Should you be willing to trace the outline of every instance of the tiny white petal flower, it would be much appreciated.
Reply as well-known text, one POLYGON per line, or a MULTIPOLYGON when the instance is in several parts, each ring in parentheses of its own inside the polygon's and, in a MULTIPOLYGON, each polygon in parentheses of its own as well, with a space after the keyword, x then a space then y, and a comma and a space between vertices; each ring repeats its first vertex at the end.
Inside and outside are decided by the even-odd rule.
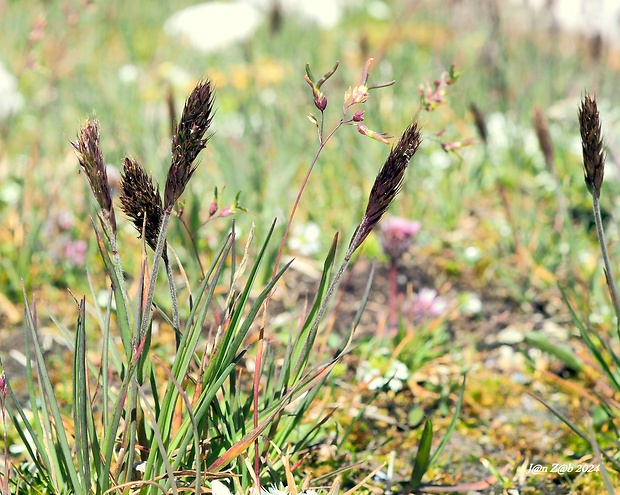
POLYGON ((482 302, 475 293, 468 292, 461 295, 461 301, 460 308, 463 313, 469 315, 479 314, 482 309, 482 302))
POLYGON ((13 114, 18 112, 24 106, 24 98, 20 92, 19 94, 17 79, 5 69, 3 65, 0 62, 0 120, 7 118, 13 114))
POLYGON ((321 247, 320 238, 320 228, 316 223, 311 222, 301 225, 299 224, 293 227, 292 235, 289 241, 289 247, 305 256, 309 256, 320 251, 321 247))
POLYGON ((472 246, 468 246, 464 251, 464 256, 467 261, 471 263, 474 263, 478 261, 482 257, 482 253, 480 249, 478 247, 472 246))
POLYGON ((289 495, 288 487, 286 487, 281 483, 277 484, 271 484, 265 488, 261 488, 261 495, 289 495))
POLYGON ((231 493, 229 489, 226 484, 219 480, 215 480, 213 481, 212 482, 212 494, 215 495, 231 495, 231 493))
POLYGON ((135 82, 138 78, 139 73, 138 69, 135 65, 131 64, 125 64, 119 68, 118 74, 120 81, 127 84, 135 82))

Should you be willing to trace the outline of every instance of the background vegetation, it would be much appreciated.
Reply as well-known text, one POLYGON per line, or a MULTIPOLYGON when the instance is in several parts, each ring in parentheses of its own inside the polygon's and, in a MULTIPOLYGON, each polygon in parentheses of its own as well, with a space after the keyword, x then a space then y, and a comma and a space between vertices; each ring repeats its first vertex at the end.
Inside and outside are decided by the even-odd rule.
MULTIPOLYGON (((238 192, 240 209, 234 216, 242 247, 254 222, 261 243, 275 217, 279 236, 316 147, 316 131, 305 115, 316 110, 303 74, 306 62, 320 75, 340 61, 339 71, 323 86, 330 103, 326 121, 337 124, 341 93, 356 83, 367 58, 375 58, 370 81, 396 80, 396 85, 373 93, 366 107, 366 124, 376 131, 389 131, 397 137, 417 114, 425 140, 411 164, 401 194, 390 213, 422 223, 411 249, 397 264, 402 307, 400 331, 394 336, 388 323, 389 262, 378 235, 372 234, 356 257, 333 319, 328 318, 318 341, 324 357, 335 351, 359 304, 373 257, 378 256, 377 278, 352 351, 334 369, 304 423, 307 428, 328 414, 330 418, 296 456, 298 479, 311 472, 317 484, 334 480, 319 477, 352 465, 339 479, 349 489, 396 452, 392 483, 409 477, 426 415, 442 433, 452 419, 463 374, 468 373, 460 419, 450 444, 424 480, 450 484, 496 479, 481 488, 492 494, 513 487, 558 494, 570 489, 599 494, 604 485, 601 473, 524 475, 529 464, 598 463, 592 443, 574 433, 528 394, 537 394, 587 432, 586 417, 611 457, 618 455, 617 420, 600 397, 608 397, 615 412, 618 398, 585 344, 558 287, 563 287, 576 315, 603 337, 602 347, 618 348, 618 339, 591 218, 590 197, 584 184, 577 108, 584 92, 597 95, 608 159, 601 201, 613 266, 618 266, 616 211, 618 120, 618 52, 605 44, 538 26, 534 19, 490 2, 475 10, 465 2, 369 2, 347 13, 337 27, 324 31, 291 15, 265 22, 251 39, 215 54, 205 54, 166 36, 161 28, 170 14, 192 2, 37 2, 0 2, 0 58, 18 79, 24 108, 0 123, 0 350, 8 381, 18 390, 23 373, 9 367, 10 351, 21 347, 24 302, 21 287, 39 302, 40 334, 55 342, 47 358, 60 402, 71 403, 70 373, 59 327, 73 328, 77 313, 74 298, 87 293, 88 304, 106 306, 109 287, 90 220, 95 206, 69 141, 93 111, 99 121, 106 162, 120 169, 123 155, 135 158, 163 185, 170 158, 170 103, 179 115, 183 102, 199 78, 210 77, 216 86, 215 132, 184 195, 182 219, 194 233, 199 264, 181 219, 172 217, 168 239, 185 268, 191 287, 197 286, 231 228, 231 216, 204 223, 217 186, 220 208, 234 204, 238 192), (420 111, 418 88, 439 78, 453 63, 463 74, 434 112, 420 111), (423 319, 407 317, 406 304, 413 305, 424 287, 437 291, 442 310, 415 310, 423 319), (400 388, 394 386, 396 361, 405 367, 400 388), (552 161, 539 129, 547 129, 552 161), (393 381, 371 385, 379 372, 393 381), (365 376, 355 370, 379 370, 365 376)), ((346 127, 336 134, 319 159, 295 218, 301 233, 307 224, 318 223, 318 249, 304 249, 313 238, 290 243, 285 255, 298 257, 275 296, 271 338, 285 346, 287 322, 303 314, 306 297, 311 301, 335 231, 348 241, 365 209, 369 191, 389 148, 346 127)), ((129 221, 117 215, 129 293, 135 296, 140 266, 140 243, 129 221)), ((155 320, 161 352, 171 350, 175 340, 165 321, 155 320)), ((269 247, 259 278, 268 283, 278 244, 269 247)), ((163 283, 155 302, 170 310, 163 283)), ((100 335, 91 330, 86 337, 95 352, 100 335)), ((386 482, 375 479, 366 489, 382 491, 386 482)), ((15 463, 23 459, 17 447, 10 455, 15 463)), ((20 443, 13 432, 8 445, 20 443)))

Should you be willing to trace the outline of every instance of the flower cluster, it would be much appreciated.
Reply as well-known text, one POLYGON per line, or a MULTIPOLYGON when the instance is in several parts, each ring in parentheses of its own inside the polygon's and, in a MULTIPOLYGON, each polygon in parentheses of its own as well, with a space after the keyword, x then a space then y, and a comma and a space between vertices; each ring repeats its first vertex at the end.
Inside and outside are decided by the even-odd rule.
POLYGON ((446 103, 445 94, 446 96, 446 88, 456 82, 462 73, 456 70, 453 64, 448 71, 443 72, 437 80, 434 80, 432 84, 427 81, 426 84, 421 84, 418 89, 418 94, 422 107, 427 111, 433 111, 440 105, 446 103))
POLYGON ((385 254, 393 261, 399 259, 406 251, 413 241, 416 235, 420 230, 421 226, 420 222, 399 217, 390 216, 383 221, 381 227, 380 236, 382 248, 385 254))

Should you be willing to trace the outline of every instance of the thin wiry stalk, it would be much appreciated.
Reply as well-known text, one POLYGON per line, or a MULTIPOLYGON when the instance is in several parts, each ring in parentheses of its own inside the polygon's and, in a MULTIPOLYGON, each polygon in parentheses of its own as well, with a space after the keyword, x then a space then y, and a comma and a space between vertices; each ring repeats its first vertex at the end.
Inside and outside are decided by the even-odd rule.
MULTIPOLYGON (((319 146, 305 176, 289 216, 285 230, 275 262, 272 277, 273 278, 277 275, 280 262, 293 219, 300 202, 313 169, 322 151, 330 139, 344 123, 344 116, 325 139, 322 135, 324 115, 321 111, 321 122, 319 130, 319 146)), ((253 379, 253 425, 256 430, 258 427, 259 399, 258 393, 260 385, 260 372, 262 365, 262 361, 264 350, 264 326, 260 326, 259 335, 257 346, 257 354, 255 371, 253 379)), ((257 488, 260 492, 260 451, 258 439, 254 442, 255 458, 255 467, 256 478, 259 484, 257 488)), ((266 318, 271 298, 271 294, 267 296, 264 308, 265 318, 266 318)))
POLYGON ((410 160, 417 150, 421 142, 421 136, 417 127, 417 122, 414 122, 405 130, 398 143, 391 151, 385 163, 376 178, 370 194, 365 215, 353 234, 343 261, 329 286, 310 331, 306 342, 312 342, 331 300, 350 261, 353 254, 376 225, 401 189, 404 173, 410 160))
POLYGON ((618 336, 620 336, 620 300, 614 279, 604 233, 604 229, 601 214, 599 200, 598 196, 594 195, 592 197, 593 214, 599 243, 605 268, 605 275, 607 284, 609 288, 610 294, 616 315, 618 336))
POLYGON ((172 271, 171 264, 167 257, 164 261, 169 286, 170 290, 172 310, 174 331, 175 331, 175 340, 177 350, 179 347, 181 335, 180 332, 180 325, 179 308, 176 287, 174 281, 174 275, 172 271))
POLYGON ((150 276, 150 283, 148 289, 146 301, 144 307, 146 312, 142 316, 139 335, 141 340, 145 336, 150 322, 154 295, 157 277, 160 265, 160 260, 163 256, 166 244, 166 234, 170 220, 171 212, 169 209, 165 209, 163 215, 159 235, 157 241, 153 263, 150 276))
POLYGON ((8 489, 9 485, 9 471, 10 473, 9 455, 7 433, 8 431, 6 417, 6 411, 7 381, 2 362, 0 358, 0 367, 2 371, 0 374, 0 411, 2 419, 2 423, 4 443, 5 447, 3 452, 4 456, 4 469, 2 485, 2 493, 9 493, 8 489))

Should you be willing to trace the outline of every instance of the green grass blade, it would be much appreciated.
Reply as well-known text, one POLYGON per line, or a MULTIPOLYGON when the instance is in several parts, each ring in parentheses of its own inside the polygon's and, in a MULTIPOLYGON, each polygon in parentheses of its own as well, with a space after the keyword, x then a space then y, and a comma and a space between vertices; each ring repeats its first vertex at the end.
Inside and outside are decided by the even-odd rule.
POLYGON ((526 342, 539 350, 555 357, 571 369, 579 372, 583 370, 583 363, 572 351, 568 346, 552 342, 549 339, 544 333, 536 331, 530 331, 525 334, 524 339, 526 342))
POLYGON ((594 453, 594 457, 600 467, 601 474, 605 486, 609 495, 613 495, 616 493, 613 486, 612 482, 604 462, 602 462, 601 452, 601 448, 596 439, 593 427, 591 418, 587 416, 587 424, 589 437, 589 441, 594 453))
MULTIPOLYGON (((51 448, 60 452, 59 462, 57 466, 57 470, 55 474, 62 479, 66 475, 74 490, 78 491, 81 485, 73 465, 72 450, 69 445, 58 404, 56 399, 51 381, 45 362, 42 350, 38 340, 34 315, 29 306, 27 301, 27 297, 24 288, 24 297, 26 308, 26 320, 33 346, 38 373, 38 379, 44 395, 40 398, 49 410, 55 426, 54 430, 55 434, 56 442, 51 448)), ((43 418, 47 425, 49 433, 52 434, 51 424, 44 410, 43 418)), ((60 482, 60 478, 55 481, 60 482)))
POLYGON ((432 443, 433 432, 432 431, 432 420, 427 419, 420 441, 416 455, 414 460, 412 474, 410 480, 410 487, 415 490, 419 487, 420 483, 430 464, 430 451, 432 443))
POLYGON ((150 405, 148 399, 141 386, 136 382, 134 382, 136 389, 142 398, 142 403, 144 408, 150 415, 152 419, 151 424, 155 441, 158 449, 160 453, 160 457, 165 468, 173 495, 178 495, 178 487, 177 487, 172 466, 168 460, 168 456, 166 450, 161 434, 157 426, 157 424, 155 412, 150 405))
MULTIPOLYGON (((50 460, 40 439, 44 437, 41 429, 37 424, 36 420, 32 421, 28 419, 22 407, 19 403, 10 385, 10 381, 7 380, 6 384, 7 388, 7 394, 11 401, 7 403, 7 411, 15 428, 25 447, 31 460, 43 475, 47 477, 46 473, 51 473, 51 465, 50 460)), ((31 403, 36 404, 36 397, 31 398, 31 403)), ((36 418, 36 410, 32 414, 36 418)))
POLYGON ((466 383, 466 375, 464 375, 453 417, 439 445, 433 455, 430 461, 430 465, 433 466, 437 461, 440 456, 448 443, 449 439, 455 428, 460 415, 460 413, 462 406, 464 394, 466 383))
POLYGON ((315 339, 318 328, 315 321, 322 305, 324 301, 326 292, 329 286, 329 280, 335 259, 337 243, 337 236, 335 236, 331 245, 323 266, 323 271, 313 306, 305 322, 301 333, 295 344, 291 358, 291 362, 293 365, 292 376, 293 380, 286 385, 290 386, 298 381, 306 364, 315 339), (313 327, 316 330, 312 331, 313 327))
POLYGON ((89 402, 87 395, 86 349, 85 306, 85 297, 79 303, 79 310, 78 321, 76 330, 74 360, 73 367, 73 408, 74 430, 78 471, 82 483, 87 493, 91 490, 90 467, 90 456, 89 439, 88 416, 90 415, 89 402))
MULTIPOLYGON (((221 247, 217 257, 213 262, 197 293, 197 301, 190 314, 188 322, 183 332, 178 352, 172 366, 172 373, 176 380, 182 381, 194 357, 195 351, 217 283, 223 271, 226 258, 231 248, 232 240, 229 235, 221 247)), ((169 382, 161 402, 161 408, 157 421, 158 427, 163 439, 168 440, 171 434, 174 409, 178 396, 178 391, 172 382, 169 382)), ((145 469, 145 477, 151 477, 153 472, 158 472, 162 464, 160 459, 156 459, 157 452, 156 445, 152 445, 145 469)), ((171 443, 168 450, 173 450, 179 446, 171 443)))
POLYGON ((374 279, 376 269, 377 261, 375 257, 372 264, 363 296, 358 309, 354 318, 352 325, 352 332, 356 329, 359 324, 364 311, 366 307, 374 279))
POLYGON ((563 299, 568 308, 572 318, 589 350, 603 370, 605 374, 609 379, 611 383, 617 391, 620 391, 620 383, 619 383, 615 373, 610 369, 606 359, 603 356, 596 345, 591 338, 589 332, 585 327, 569 301, 566 291, 560 286, 559 286, 563 299))
POLYGON ((157 356, 156 359, 162 367, 168 377, 172 382, 176 388, 184 403, 187 411, 187 415, 191 423, 194 440, 196 484, 196 493, 200 493, 201 477, 201 466, 200 443, 200 437, 197 425, 190 401, 187 395, 178 381, 174 377, 171 372, 157 356))
MULTIPOLYGON (((568 418, 558 410, 550 404, 540 397, 532 393, 529 394, 540 402, 546 407, 557 417, 561 420, 575 433, 589 444, 590 440, 587 434, 578 427, 568 418)), ((606 459, 613 464, 618 469, 620 469, 620 463, 611 456, 603 450, 601 452, 606 459)))

